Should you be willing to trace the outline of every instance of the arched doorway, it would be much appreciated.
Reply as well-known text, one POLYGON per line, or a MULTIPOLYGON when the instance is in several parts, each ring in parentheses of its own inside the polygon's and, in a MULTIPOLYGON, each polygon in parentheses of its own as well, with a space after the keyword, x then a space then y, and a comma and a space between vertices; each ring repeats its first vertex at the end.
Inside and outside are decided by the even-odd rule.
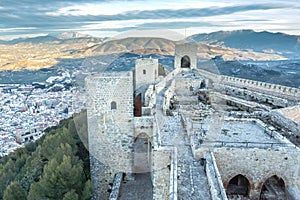
POLYGON ((240 174, 233 177, 229 182, 226 191, 226 193, 229 198, 242 197, 249 197, 250 187, 250 183, 246 177, 240 174))
POLYGON ((181 60, 181 68, 190 68, 190 64, 191 65, 189 56, 186 55, 182 57, 181 60))
POLYGON ((263 185, 261 191, 260 196, 260 200, 271 200, 275 199, 278 200, 282 200, 286 199, 286 193, 285 184, 282 178, 277 177, 279 176, 274 175, 266 180, 263 185))
POLYGON ((150 139, 148 135, 144 133, 141 133, 135 138, 134 143, 134 172, 137 173, 145 173, 150 172, 151 168, 151 144, 150 139))

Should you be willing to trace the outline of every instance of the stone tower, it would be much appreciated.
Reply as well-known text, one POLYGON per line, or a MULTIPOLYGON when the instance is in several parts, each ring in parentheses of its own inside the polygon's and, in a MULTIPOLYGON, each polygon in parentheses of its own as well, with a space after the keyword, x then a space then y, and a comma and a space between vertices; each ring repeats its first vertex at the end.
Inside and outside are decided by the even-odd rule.
POLYGON ((147 58, 143 58, 141 59, 137 59, 135 62, 135 89, 137 89, 141 87, 142 86, 148 86, 149 84, 153 84, 157 81, 158 77, 158 59, 147 58))
POLYGON ((175 69, 180 68, 185 69, 183 68, 190 69, 196 69, 197 67, 197 44, 195 43, 183 43, 181 44, 177 44, 175 48, 175 56, 174 65, 175 69))
POLYGON ((97 194, 95 196, 96 199, 106 199, 108 194, 107 191, 108 183, 112 183, 114 174, 118 172, 132 173, 133 159, 133 139, 134 135, 133 94, 134 87, 133 80, 133 72, 120 72, 116 73, 110 72, 88 76, 85 81, 87 93, 88 132, 89 148, 91 164, 91 172, 94 189, 97 194))

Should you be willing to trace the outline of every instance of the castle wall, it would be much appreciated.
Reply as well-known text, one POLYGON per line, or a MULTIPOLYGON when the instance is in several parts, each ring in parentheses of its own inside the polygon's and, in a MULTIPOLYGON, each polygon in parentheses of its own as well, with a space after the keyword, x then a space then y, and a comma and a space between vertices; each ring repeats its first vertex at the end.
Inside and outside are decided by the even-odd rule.
POLYGON ((170 102, 173 97, 174 97, 175 93, 175 80, 173 80, 170 86, 165 92, 164 95, 163 105, 162 106, 164 115, 168 114, 167 113, 167 110, 171 109, 170 108, 170 102))
POLYGON ((135 63, 135 88, 137 89, 144 85, 150 84, 154 84, 158 78, 158 59, 146 58, 142 58, 144 59, 137 59, 135 63))
POLYGON ((156 93, 158 93, 162 91, 166 86, 168 82, 172 80, 180 71, 180 68, 176 68, 178 69, 175 69, 166 76, 157 84, 155 86, 156 93))
POLYGON ((141 117, 135 117, 134 120, 135 138, 136 137, 140 134, 143 133, 147 134, 148 137, 153 137, 153 116, 143 116, 141 117))
POLYGON ((152 173, 153 193, 153 200, 169 199, 170 191, 170 177, 171 171, 170 173, 171 167, 171 150, 169 149, 159 148, 161 149, 154 150, 152 159, 153 163, 152 173))
POLYGON ((144 106, 147 107, 153 107, 154 103, 155 105, 156 98, 156 94, 154 89, 154 85, 149 85, 148 89, 146 91, 144 97, 145 95, 144 106))
POLYGON ((119 73, 105 73, 97 75, 93 75, 86 78, 87 103, 89 143, 89 150, 90 154, 96 161, 91 163, 91 167, 93 186, 97 189, 101 189, 101 194, 96 194, 96 199, 108 197, 107 188, 108 183, 113 181, 114 174, 118 172, 131 172, 133 164, 133 139, 134 133, 133 100, 133 77, 132 72, 121 72, 119 73))
POLYGON ((272 176, 276 175, 284 180, 285 185, 288 190, 297 186, 297 182, 300 178, 299 176, 300 156, 298 148, 293 148, 280 149, 280 151, 274 149, 240 148, 216 148, 213 150, 215 157, 222 179, 225 188, 227 188, 229 181, 235 176, 239 174, 244 175, 249 180, 250 184, 250 199, 258 199, 263 185, 266 180, 272 176))
POLYGON ((221 75, 214 74, 207 71, 198 69, 199 73, 202 74, 208 78, 213 80, 214 82, 232 86, 242 88, 253 91, 255 91, 258 93, 262 93, 267 94, 271 96, 275 96, 281 98, 290 100, 289 101, 289 105, 293 105, 297 103, 296 102, 300 100, 300 89, 279 85, 256 81, 252 80, 233 77, 221 75))
POLYGON ((225 89, 226 94, 243 99, 250 101, 253 101, 261 103, 265 103, 278 107, 285 107, 289 105, 289 103, 286 99, 270 95, 254 91, 250 91, 250 90, 237 87, 230 86, 226 85, 224 86, 223 84, 223 88, 225 89))
POLYGON ((213 200, 218 200, 222 199, 223 200, 227 200, 225 189, 222 182, 218 167, 217 166, 214 155, 212 152, 207 152, 205 156, 206 162, 205 166, 206 172, 207 177, 210 190, 211 196, 213 200))
POLYGON ((280 97, 294 99, 300 99, 300 89, 279 85, 263 82, 250 80, 248 79, 237 78, 228 76, 222 76, 223 78, 223 82, 226 84, 233 85, 241 87, 245 87, 251 89, 263 92, 266 92, 270 94, 277 95, 280 97))

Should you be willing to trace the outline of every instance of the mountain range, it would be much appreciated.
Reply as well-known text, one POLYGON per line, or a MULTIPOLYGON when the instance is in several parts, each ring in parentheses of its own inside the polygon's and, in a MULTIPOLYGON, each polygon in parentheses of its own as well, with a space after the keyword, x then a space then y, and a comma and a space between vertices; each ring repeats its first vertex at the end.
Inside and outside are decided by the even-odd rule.
MULTIPOLYGON (((8 41, 0 41, 0 70, 13 70, 28 69, 33 70, 48 67, 55 66, 60 59, 68 59, 83 58, 106 54, 129 52, 139 54, 153 54, 174 55, 175 46, 177 42, 171 40, 160 38, 145 38, 139 37, 102 41, 104 39, 73 32, 68 32, 60 34, 41 36, 30 38, 21 38, 8 41)), ((286 35, 281 33, 259 32, 255 32, 251 30, 243 30, 239 31, 231 31, 227 32, 221 31, 208 34, 198 34, 190 36, 186 40, 198 43, 198 54, 199 58, 210 59, 220 55, 225 60, 280 60, 300 58, 300 36, 286 35)))
POLYGON ((273 33, 264 31, 262 32, 256 32, 252 30, 240 30, 238 31, 223 31, 215 32, 207 34, 197 34, 193 35, 188 38, 191 41, 200 42, 211 45, 215 45, 221 47, 225 47, 239 49, 244 51, 247 50, 252 50, 256 52, 270 53, 274 53, 291 59, 300 58, 300 36, 289 35, 281 33, 273 33))

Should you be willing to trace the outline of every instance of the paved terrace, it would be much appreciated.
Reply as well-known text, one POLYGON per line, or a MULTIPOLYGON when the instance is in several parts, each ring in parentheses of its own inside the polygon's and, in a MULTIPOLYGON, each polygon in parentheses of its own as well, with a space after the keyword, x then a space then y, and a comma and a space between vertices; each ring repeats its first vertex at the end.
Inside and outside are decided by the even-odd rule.
POLYGON ((180 116, 164 116, 162 111, 163 97, 164 93, 170 84, 170 81, 167 85, 157 96, 156 115, 160 131, 159 142, 161 146, 172 146, 177 148, 178 152, 177 175, 178 195, 178 199, 185 199, 194 200, 204 199, 208 200, 211 199, 207 177, 204 171, 204 166, 202 166, 199 160, 194 159, 186 132, 182 124, 180 116))
POLYGON ((263 127, 264 125, 261 121, 253 119, 245 120, 238 120, 219 118, 215 119, 211 118, 206 120, 202 123, 193 123, 193 127, 194 131, 193 140, 196 148, 200 148, 202 146, 210 146, 212 145, 218 147, 226 146, 226 147, 261 148, 271 148, 290 147, 294 147, 292 144, 279 134, 268 127, 263 127), (213 130, 217 126, 220 128, 217 130, 213 130))

